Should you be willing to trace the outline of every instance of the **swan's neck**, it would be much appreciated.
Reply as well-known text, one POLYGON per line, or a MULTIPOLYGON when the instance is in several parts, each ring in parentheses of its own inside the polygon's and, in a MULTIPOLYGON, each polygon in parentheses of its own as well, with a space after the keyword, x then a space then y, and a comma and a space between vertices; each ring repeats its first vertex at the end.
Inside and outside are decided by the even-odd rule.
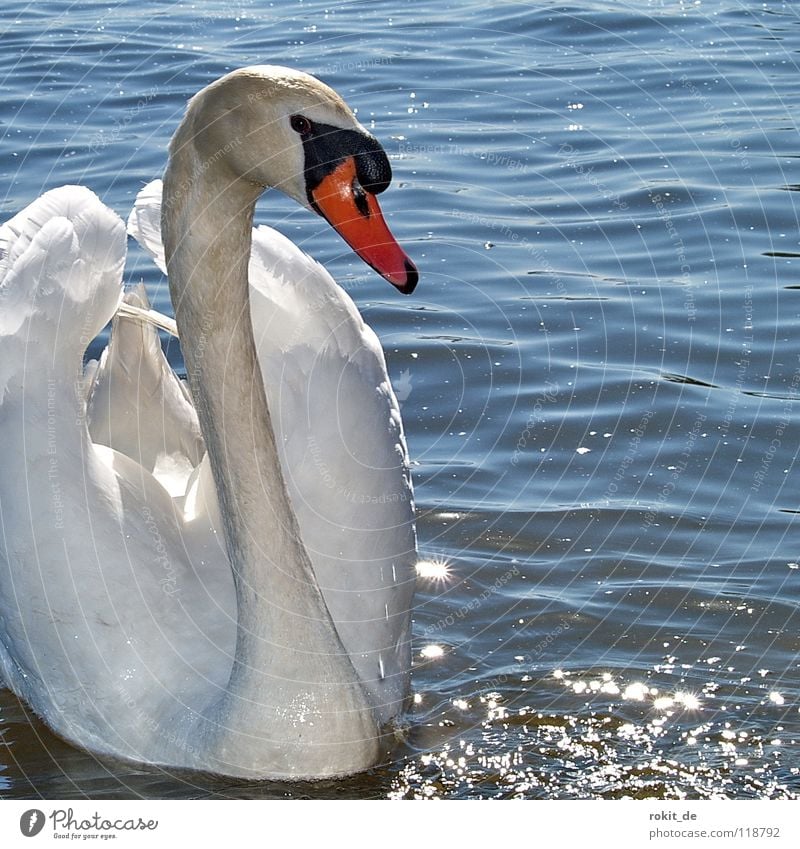
POLYGON ((222 161, 201 163, 192 145, 173 143, 171 160, 165 176, 162 227, 171 293, 189 381, 214 475, 238 603, 237 644, 229 686, 205 718, 211 756, 221 762, 252 761, 254 775, 264 759, 273 761, 268 773, 298 774, 299 758, 302 772, 342 773, 370 765, 376 757, 376 727, 364 691, 343 648, 318 587, 287 495, 256 352, 249 308, 248 272, 253 214, 260 187, 232 176, 222 161))

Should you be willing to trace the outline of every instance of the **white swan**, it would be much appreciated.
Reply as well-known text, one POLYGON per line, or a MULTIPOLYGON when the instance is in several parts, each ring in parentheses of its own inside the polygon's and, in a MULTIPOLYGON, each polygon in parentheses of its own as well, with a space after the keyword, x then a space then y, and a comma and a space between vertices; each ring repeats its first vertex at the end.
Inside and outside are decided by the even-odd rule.
MULTIPOLYGON (((274 230, 251 227, 256 198, 270 185, 325 216, 360 256, 403 291, 413 290, 418 274, 384 225, 375 197, 391 180, 387 156, 334 91, 306 74, 272 65, 235 70, 194 96, 172 143, 163 189, 155 182, 142 191, 128 225, 131 232, 169 273, 170 289, 194 404, 163 358, 154 328, 118 313, 108 350, 81 375, 85 348, 118 309, 125 252, 125 226, 90 191, 73 186, 49 192, 0 228, 0 675, 59 735, 91 751, 141 762, 247 777, 313 777, 342 775, 370 767, 383 755, 383 725, 402 710, 410 678, 410 612, 416 555, 412 494, 402 425, 378 340, 325 270, 274 230)), ((139 291, 126 299, 146 308, 139 291)))

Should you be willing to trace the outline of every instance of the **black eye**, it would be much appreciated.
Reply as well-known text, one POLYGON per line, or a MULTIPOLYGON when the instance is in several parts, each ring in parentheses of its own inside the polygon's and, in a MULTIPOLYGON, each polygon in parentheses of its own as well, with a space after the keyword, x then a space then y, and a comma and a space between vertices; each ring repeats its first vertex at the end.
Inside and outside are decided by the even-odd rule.
POLYGON ((304 116, 299 114, 291 115, 290 121, 292 129, 294 130, 302 136, 306 136, 310 134, 312 126, 310 121, 304 116))

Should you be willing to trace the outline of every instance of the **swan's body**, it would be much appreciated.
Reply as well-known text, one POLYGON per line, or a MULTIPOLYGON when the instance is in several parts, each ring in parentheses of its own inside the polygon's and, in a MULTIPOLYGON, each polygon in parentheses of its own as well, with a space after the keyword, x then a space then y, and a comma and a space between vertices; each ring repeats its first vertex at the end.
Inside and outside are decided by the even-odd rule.
MULTIPOLYGON (((354 772, 374 764, 381 754, 381 727, 404 707, 410 667, 410 613, 415 555, 412 496, 403 431, 379 344, 347 296, 321 267, 275 231, 251 228, 253 206, 264 185, 274 185, 335 221, 336 207, 319 189, 354 156, 343 150, 341 162, 313 162, 314 131, 335 126, 355 145, 361 185, 377 146, 335 94, 313 78, 283 69, 263 67, 233 73, 195 97, 172 144, 161 217, 161 183, 149 185, 138 198, 128 229, 168 273, 194 403, 163 358, 154 328, 119 314, 105 355, 81 377, 83 351, 118 308, 125 255, 125 226, 87 190, 73 187, 48 192, 0 230, 0 675, 63 737, 90 750, 142 762, 258 777, 311 777, 354 772), (292 129, 300 112, 312 127, 297 145, 292 129), (241 144, 219 132, 250 134, 248 160, 241 144)), ((338 228, 364 257, 400 287, 413 288, 411 272, 393 248, 360 245, 347 220, 338 228)), ((369 225, 381 215, 369 193, 369 225)), ((145 308, 140 292, 127 298, 145 308)))

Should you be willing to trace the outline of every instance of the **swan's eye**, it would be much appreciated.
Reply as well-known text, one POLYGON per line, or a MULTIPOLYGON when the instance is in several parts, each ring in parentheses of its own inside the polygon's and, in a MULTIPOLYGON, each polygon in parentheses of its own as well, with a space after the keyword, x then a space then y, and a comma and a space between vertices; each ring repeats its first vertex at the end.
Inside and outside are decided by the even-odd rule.
POLYGON ((291 115, 290 121, 292 129, 294 130, 302 136, 306 136, 310 134, 312 126, 310 121, 304 116, 299 114, 291 115))

